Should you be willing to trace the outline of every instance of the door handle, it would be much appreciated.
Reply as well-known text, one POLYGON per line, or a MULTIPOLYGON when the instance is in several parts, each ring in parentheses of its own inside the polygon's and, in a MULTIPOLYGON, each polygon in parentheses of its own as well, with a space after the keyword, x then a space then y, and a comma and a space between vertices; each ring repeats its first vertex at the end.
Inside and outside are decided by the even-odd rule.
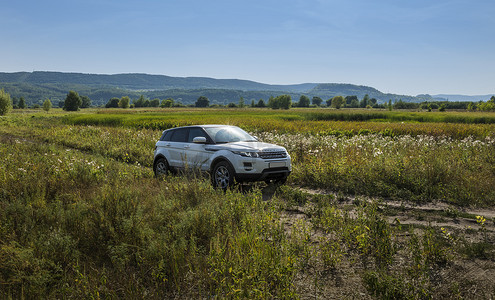
POLYGON ((185 145, 184 148, 187 149, 191 147, 189 145, 185 145))
POLYGON ((171 147, 169 146, 172 144, 168 143, 164 145, 167 147, 171 147))

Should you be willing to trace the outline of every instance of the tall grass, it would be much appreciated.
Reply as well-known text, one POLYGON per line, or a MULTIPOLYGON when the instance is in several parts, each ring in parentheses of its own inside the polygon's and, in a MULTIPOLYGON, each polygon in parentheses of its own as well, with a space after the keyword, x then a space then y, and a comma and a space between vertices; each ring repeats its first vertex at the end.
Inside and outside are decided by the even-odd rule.
POLYGON ((290 180, 295 184, 341 192, 348 194, 359 194, 412 200, 418 202, 434 202, 440 200, 463 206, 478 205, 492 207, 495 203, 495 192, 490 187, 495 184, 494 144, 495 140, 488 138, 481 140, 470 138, 459 140, 444 137, 440 138, 428 136, 413 136, 390 137, 379 135, 364 135, 349 137, 298 135, 264 133, 259 135, 263 140, 283 145, 287 148, 293 159, 294 167, 290 180))
MULTIPOLYGON (((292 183, 347 193, 407 199, 419 202, 428 202, 442 200, 459 205, 467 206, 472 205, 493 206, 495 199, 495 195, 490 186, 494 184, 494 138, 490 135, 480 138, 467 135, 465 124, 449 124, 460 136, 439 135, 438 126, 428 126, 422 123, 420 132, 435 132, 435 134, 425 134, 417 135, 373 134, 371 130, 362 130, 356 134, 337 134, 333 135, 302 133, 285 133, 273 129, 254 132, 261 140, 285 146, 293 158, 293 173, 291 177, 292 183)), ((63 125, 58 118, 31 118, 27 123, 25 117, 0 128, 7 134, 14 132, 22 137, 38 141, 57 144, 133 164, 150 167, 153 160, 152 153, 155 142, 161 134, 160 130, 145 129, 133 127, 83 125, 63 125)), ((413 123, 394 123, 396 133, 413 123)), ((274 119, 263 122, 259 126, 272 126, 270 122, 281 122, 274 119)), ((342 122, 350 126, 356 126, 354 122, 342 122)), ((287 123, 294 125, 292 121, 287 123)))
MULTIPOLYGON (((491 259, 493 248, 448 234, 442 230, 429 226, 419 231, 389 223, 381 211, 382 204, 357 196, 353 205, 344 207, 331 195, 311 195, 298 189, 301 185, 343 194, 393 197, 424 202, 442 200, 458 205, 493 206, 494 141, 491 136, 461 138, 441 135, 392 135, 370 133, 329 135, 303 133, 296 125, 311 127, 328 121, 309 122, 301 120, 282 121, 261 111, 258 117, 228 119, 248 128, 258 128, 256 133, 262 140, 286 146, 293 158, 294 168, 288 185, 276 189, 269 201, 264 201, 258 184, 242 191, 235 189, 224 192, 212 189, 206 178, 192 176, 172 176, 155 180, 151 170, 153 144, 160 135, 160 130, 122 124, 115 126, 77 125, 66 121, 81 115, 15 115, 0 119, 0 282, 0 298, 259 298, 297 298, 308 289, 317 291, 308 295, 315 296, 333 276, 359 276, 362 288, 349 291, 349 297, 361 297, 363 292, 379 298, 429 298, 443 295, 436 288, 439 282, 435 276, 457 257, 468 255, 482 259, 491 259), (290 212, 301 209, 305 209, 303 216, 284 222, 290 212)), ((205 114, 202 120, 220 121, 225 117, 205 114)), ((185 112, 178 111, 177 121, 186 117, 185 112)), ((469 128, 462 124, 449 124, 454 128, 469 128)), ((466 283, 464 293, 472 286, 477 283, 466 283)))
POLYGON ((207 180, 191 178, 169 177, 162 181, 154 179, 149 168, 129 165, 55 146, 27 142, 12 138, 3 138, 0 148, 0 207, 0 264, 1 296, 14 298, 61 297, 92 298, 149 297, 160 298, 175 295, 207 295, 223 297, 242 295, 249 298, 288 297, 293 294, 292 281, 295 271, 287 243, 287 238, 277 223, 278 216, 266 208, 259 192, 245 193, 214 191, 207 180))
POLYGON ((114 111, 103 111, 98 114, 74 114, 66 115, 63 119, 66 124, 76 125, 117 126, 162 130, 178 126, 201 124, 226 124, 237 125, 254 132, 260 132, 275 131, 283 133, 304 133, 328 135, 344 135, 348 136, 360 134, 377 133, 394 136, 401 135, 421 135, 448 136, 456 138, 464 138, 470 136, 482 138, 493 135, 495 131, 495 118, 492 114, 482 113, 462 113, 456 112, 442 113, 410 113, 354 111, 338 112, 334 110, 296 110, 288 112, 282 112, 270 110, 249 109, 239 110, 197 110, 193 109, 185 110, 177 110, 173 109, 155 111, 145 114, 129 113, 121 114, 114 111))
POLYGON ((392 111, 360 110, 332 110, 328 111, 322 111, 301 113, 305 120, 320 121, 357 121, 400 122, 444 123, 482 124, 495 124, 495 115, 491 113, 482 112, 459 112, 455 111, 447 112, 414 112, 392 111))

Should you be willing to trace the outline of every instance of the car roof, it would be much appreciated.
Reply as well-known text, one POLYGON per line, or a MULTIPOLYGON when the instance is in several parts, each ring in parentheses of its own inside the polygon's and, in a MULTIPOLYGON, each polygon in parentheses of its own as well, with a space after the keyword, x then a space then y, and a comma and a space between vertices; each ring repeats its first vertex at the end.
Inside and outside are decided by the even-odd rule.
POLYGON ((182 126, 170 128, 164 131, 175 130, 181 128, 198 128, 196 127, 205 128, 223 127, 238 127, 236 126, 231 125, 217 124, 206 124, 202 125, 196 125, 182 126))

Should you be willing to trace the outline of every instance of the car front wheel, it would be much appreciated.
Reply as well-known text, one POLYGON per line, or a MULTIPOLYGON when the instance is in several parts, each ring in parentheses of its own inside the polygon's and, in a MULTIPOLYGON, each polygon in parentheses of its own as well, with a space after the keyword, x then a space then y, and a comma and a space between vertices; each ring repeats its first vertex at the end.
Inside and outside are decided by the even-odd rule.
POLYGON ((234 171, 230 164, 225 161, 220 161, 222 162, 217 163, 213 169, 212 177, 212 181, 213 187, 218 188, 225 190, 229 187, 234 183, 234 171))

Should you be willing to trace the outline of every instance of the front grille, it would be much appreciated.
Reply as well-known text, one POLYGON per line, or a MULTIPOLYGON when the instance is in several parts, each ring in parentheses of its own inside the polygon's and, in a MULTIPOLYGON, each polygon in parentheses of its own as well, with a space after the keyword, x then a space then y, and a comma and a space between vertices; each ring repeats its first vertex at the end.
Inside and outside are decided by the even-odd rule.
POLYGON ((284 151, 276 151, 272 152, 259 152, 259 154, 260 158, 265 159, 275 159, 286 158, 287 156, 286 152, 284 151))

